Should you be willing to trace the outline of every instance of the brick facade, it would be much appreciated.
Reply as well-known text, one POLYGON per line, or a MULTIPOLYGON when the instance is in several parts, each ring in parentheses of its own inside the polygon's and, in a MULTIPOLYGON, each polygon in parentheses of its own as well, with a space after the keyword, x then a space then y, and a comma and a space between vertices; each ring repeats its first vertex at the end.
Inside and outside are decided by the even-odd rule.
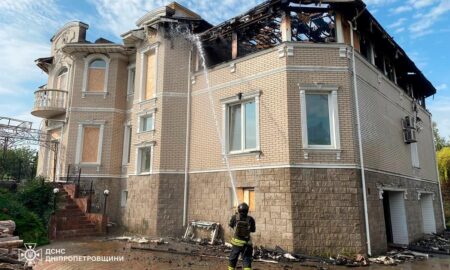
MULTIPOLYGON (((132 232, 150 235, 181 236, 183 232, 183 207, 185 179, 188 183, 187 220, 213 220, 223 225, 221 234, 227 241, 232 233, 226 225, 234 210, 231 186, 219 137, 225 138, 225 99, 250 94, 258 96, 258 151, 227 155, 237 187, 255 189, 255 210, 249 213, 256 218, 257 230, 253 237, 254 244, 273 247, 277 245, 292 251, 322 255, 346 252, 367 253, 363 195, 356 121, 355 86, 353 82, 351 47, 344 43, 321 44, 288 42, 208 68, 210 88, 206 86, 206 75, 198 67, 199 55, 194 45, 184 36, 176 35, 161 23, 156 29, 146 28, 131 38, 124 34, 124 42, 130 46, 93 44, 75 45, 58 43, 59 35, 74 33, 77 37, 86 27, 67 27, 55 37, 52 54, 58 59, 49 75, 49 85, 53 85, 56 70, 67 65, 70 69, 67 112, 50 120, 63 120, 57 176, 64 177, 68 163, 82 169, 82 185, 86 188, 93 181, 95 189, 95 211, 102 211, 103 189, 109 189, 111 193, 107 210, 111 220, 132 232), (340 149, 313 149, 303 147, 301 89, 306 86, 336 88, 340 149), (85 124, 103 124, 100 164, 83 164, 76 161, 80 129, 85 124), (93 55, 106 56, 109 60, 106 93, 83 93, 86 61, 93 55), (155 53, 155 96, 145 101, 143 87, 146 73, 145 54, 148 49, 155 53), (152 146, 151 172, 139 173, 139 149, 143 146, 152 146), (154 130, 139 132, 139 116, 153 112, 154 130), (124 132, 126 125, 132 128, 129 163, 123 160, 126 143, 124 132), (128 93, 128 68, 131 64, 137 67, 133 94, 128 93), (124 190, 129 192, 125 207, 121 203, 124 190)), ((431 115, 424 109, 419 107, 419 115, 423 122, 423 128, 418 136, 421 167, 412 168, 410 147, 403 142, 401 119, 412 112, 411 99, 397 86, 356 52, 357 83, 361 113, 362 142, 368 198, 370 234, 373 253, 383 252, 387 247, 382 200, 378 197, 380 185, 406 189, 409 195, 405 202, 410 241, 422 236, 422 222, 416 193, 422 189, 435 194, 434 207, 437 230, 443 230, 431 130, 431 115)), ((39 173, 49 176, 49 153, 42 149, 39 159, 39 173)))

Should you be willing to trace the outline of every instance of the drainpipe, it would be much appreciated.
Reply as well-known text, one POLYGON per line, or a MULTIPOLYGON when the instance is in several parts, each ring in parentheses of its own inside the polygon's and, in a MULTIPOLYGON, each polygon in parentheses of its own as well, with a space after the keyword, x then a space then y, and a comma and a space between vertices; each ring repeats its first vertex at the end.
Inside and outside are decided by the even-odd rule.
POLYGON ((360 165, 361 173, 361 178, 363 193, 364 214, 365 220, 366 238, 368 255, 371 256, 371 244, 369 223, 366 185, 365 172, 365 168, 364 163, 362 142, 361 127, 359 108, 358 99, 358 91, 356 73, 355 54, 353 33, 354 29, 351 21, 348 21, 350 28, 350 33, 352 52, 352 65, 353 73, 354 95, 356 111, 356 120, 359 148, 360 165))
POLYGON ((440 179, 439 172, 436 155, 436 150, 435 139, 433 131, 433 124, 431 117, 430 118, 430 127, 433 140, 433 148, 434 152, 433 153, 436 170, 437 177, 439 190, 439 195, 441 206, 441 207, 443 222, 444 229, 447 229, 445 215, 443 204, 440 179))
POLYGON ((189 52, 188 69, 188 82, 187 105, 187 110, 186 131, 185 152, 185 156, 184 187, 184 191, 183 214, 183 227, 187 227, 187 214, 188 194, 188 183, 189 179, 188 170, 189 157, 190 127, 190 116, 191 98, 190 100, 191 94, 191 66, 192 56, 193 46, 189 52))

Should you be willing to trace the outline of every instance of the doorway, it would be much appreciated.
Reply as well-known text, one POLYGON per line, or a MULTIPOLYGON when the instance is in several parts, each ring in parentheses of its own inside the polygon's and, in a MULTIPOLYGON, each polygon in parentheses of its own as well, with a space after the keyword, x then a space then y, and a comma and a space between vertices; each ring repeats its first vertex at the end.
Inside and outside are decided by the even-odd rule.
POLYGON ((383 203, 385 223, 386 233, 386 237, 388 244, 399 244, 406 245, 409 243, 407 225, 405 206, 404 197, 404 191, 384 191, 383 198, 383 203))
POLYGON ((423 233, 428 234, 436 233, 436 225, 434 212, 433 201, 433 194, 421 194, 420 199, 421 208, 422 212, 423 228, 423 233))

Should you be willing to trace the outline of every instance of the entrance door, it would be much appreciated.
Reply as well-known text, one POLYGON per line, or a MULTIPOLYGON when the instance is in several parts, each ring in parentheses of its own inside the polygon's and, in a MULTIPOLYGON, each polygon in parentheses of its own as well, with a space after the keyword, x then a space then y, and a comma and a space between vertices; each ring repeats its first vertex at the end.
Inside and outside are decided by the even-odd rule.
POLYGON ((422 212, 423 227, 423 231, 425 234, 429 234, 436 233, 436 228, 434 210, 432 196, 432 194, 421 194, 420 199, 421 206, 422 212))
POLYGON ((386 234, 388 243, 401 244, 406 245, 409 243, 407 226, 405 206, 404 199, 404 192, 396 191, 384 191, 383 201, 385 217, 386 234))

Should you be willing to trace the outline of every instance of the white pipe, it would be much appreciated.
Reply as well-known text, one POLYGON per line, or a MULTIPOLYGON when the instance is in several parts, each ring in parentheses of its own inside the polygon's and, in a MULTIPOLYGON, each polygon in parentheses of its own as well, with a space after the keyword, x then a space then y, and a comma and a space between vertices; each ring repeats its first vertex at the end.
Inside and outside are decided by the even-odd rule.
POLYGON ((188 194, 188 182, 189 178, 188 173, 189 153, 190 131, 190 109, 191 103, 190 105, 191 87, 191 68, 192 52, 193 48, 191 46, 191 49, 189 53, 188 68, 188 82, 187 105, 187 110, 186 131, 185 154, 185 164, 184 191, 183 214, 183 227, 187 226, 187 214, 188 194))
POLYGON ((446 224, 445 214, 444 209, 442 195, 440 179, 439 171, 437 161, 436 154, 436 150, 435 139, 433 129, 433 123, 431 117, 432 116, 429 117, 430 121, 430 127, 433 140, 434 160, 436 169, 438 185, 439 189, 439 195, 441 206, 442 216, 444 229, 447 229, 446 224))
POLYGON ((369 224, 367 196, 366 187, 365 170, 363 154, 362 140, 361 129, 359 107, 358 100, 358 92, 356 74, 355 53, 354 44, 353 31, 354 31, 352 22, 348 21, 350 28, 350 35, 352 51, 353 80, 354 88, 354 94, 356 113, 356 120, 357 130, 359 145, 359 153, 360 161, 361 177, 363 193, 364 214, 365 220, 365 224, 367 245, 368 255, 372 255, 371 252, 371 248, 370 229, 369 224))

